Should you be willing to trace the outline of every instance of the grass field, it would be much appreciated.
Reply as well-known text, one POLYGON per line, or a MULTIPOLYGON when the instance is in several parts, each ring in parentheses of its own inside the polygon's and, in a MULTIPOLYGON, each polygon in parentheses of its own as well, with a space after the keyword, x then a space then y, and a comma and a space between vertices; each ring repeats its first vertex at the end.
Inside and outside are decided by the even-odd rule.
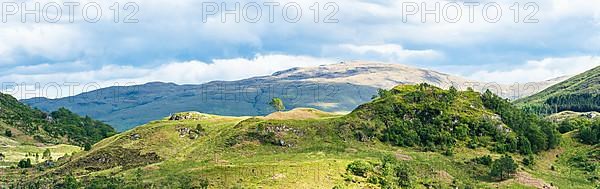
POLYGON ((44 145, 37 146, 30 144, 22 144, 18 142, 2 136, 0 136, 0 143, 5 144, 0 147, 0 151, 5 157, 3 161, 1 161, 3 166, 9 166, 16 165, 16 163, 23 159, 30 158, 34 164, 45 161, 41 159, 43 153, 46 149, 50 149, 52 159, 55 160, 66 155, 70 155, 82 151, 81 147, 69 145, 62 144, 58 145, 52 145, 48 146, 44 145), (39 154, 39 159, 35 159, 35 154, 39 154))

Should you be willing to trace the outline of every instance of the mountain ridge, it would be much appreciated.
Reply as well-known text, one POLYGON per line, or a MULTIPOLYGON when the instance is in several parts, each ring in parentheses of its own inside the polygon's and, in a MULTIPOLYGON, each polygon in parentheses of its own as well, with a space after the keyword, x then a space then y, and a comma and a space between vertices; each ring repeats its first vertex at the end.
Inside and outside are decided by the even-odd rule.
POLYGON ((331 112, 346 112, 350 111, 360 104, 369 101, 379 88, 388 89, 400 84, 409 84, 428 83, 446 89, 450 86, 455 86, 460 90, 466 90, 470 87, 482 92, 491 87, 502 89, 497 93, 511 95, 516 93, 505 91, 511 87, 503 85, 486 85, 481 83, 435 71, 398 64, 392 64, 373 62, 354 61, 335 64, 310 67, 300 67, 284 70, 268 75, 233 81, 213 81, 196 85, 192 84, 180 85, 172 83, 153 82, 142 85, 104 88, 74 96, 57 99, 49 99, 39 98, 22 100, 23 102, 46 111, 53 111, 60 107, 66 107, 82 115, 86 115, 106 122, 115 126, 120 132, 141 124, 164 117, 176 112, 197 111, 213 114, 235 116, 249 115, 253 116, 266 115, 274 111, 268 104, 272 97, 281 97, 289 108, 303 107, 314 108, 331 112))

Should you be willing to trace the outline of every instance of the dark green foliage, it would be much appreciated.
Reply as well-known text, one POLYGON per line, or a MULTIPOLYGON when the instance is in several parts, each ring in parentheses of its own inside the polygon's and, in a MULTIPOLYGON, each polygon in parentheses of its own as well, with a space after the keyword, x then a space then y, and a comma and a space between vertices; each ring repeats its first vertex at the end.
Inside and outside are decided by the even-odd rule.
POLYGON ((518 149, 507 150, 511 152, 517 151, 523 154, 536 153, 545 150, 556 148, 560 142, 560 134, 557 130, 556 124, 516 108, 507 100, 497 96, 488 90, 481 97, 483 102, 486 107, 492 110, 497 114, 501 116, 503 122, 509 126, 518 136, 518 149))
POLYGON ((504 180, 509 178, 514 174, 515 174, 517 169, 517 165, 511 157, 507 155, 505 155, 499 159, 493 161, 490 172, 490 177, 499 179, 500 180, 504 180))
POLYGON ((600 142, 600 119, 596 119, 589 125, 583 125, 577 135, 577 137, 582 143, 594 145, 592 144, 599 144, 600 142))
POLYGON ((583 118, 578 118, 580 117, 576 118, 569 118, 562 120, 559 124, 558 131, 561 133, 566 133, 584 127, 590 126, 592 123, 589 119, 583 118))
POLYGON ((346 170, 354 175, 363 177, 367 177, 367 173, 371 171, 372 171, 372 165, 367 162, 362 160, 358 160, 351 163, 347 166, 346 170))
POLYGON ((560 142, 560 134, 556 129, 556 124, 527 113, 515 107, 507 100, 497 96, 489 91, 483 94, 472 91, 459 91, 455 89, 445 90, 426 84, 418 85, 404 85, 396 87, 389 91, 380 90, 379 97, 369 103, 360 106, 346 117, 347 125, 353 130, 357 139, 366 142, 374 139, 400 146, 418 146, 425 150, 445 151, 449 156, 456 143, 464 141, 470 148, 489 147, 500 153, 509 152, 519 152, 524 154, 535 153, 557 147, 560 142))
POLYGON ((493 161, 490 155, 484 155, 486 156, 477 157, 472 159, 471 161, 476 163, 479 164, 488 166, 492 164, 493 161))
POLYGON ((536 165, 535 164, 535 157, 532 155, 528 155, 527 157, 523 158, 523 165, 528 166, 536 165))
POLYGON ((68 189, 77 189, 81 187, 82 186, 80 182, 73 176, 71 175, 69 175, 64 178, 62 183, 56 186, 58 187, 55 188, 68 189))
POLYGON ((36 109, 33 109, 21 103, 12 96, 0 93, 0 120, 10 126, 20 130, 25 134, 31 136, 39 142, 46 143, 67 143, 81 146, 86 143, 95 143, 102 139, 116 134, 115 130, 110 126, 99 121, 93 120, 88 117, 83 118, 75 114, 64 108, 61 108, 56 111, 49 114, 36 109), (62 141, 62 138, 67 138, 69 141, 62 141))
MULTIPOLYGON (((386 155, 381 158, 380 162, 372 164, 362 161, 355 161, 348 165, 347 171, 351 174, 362 177, 367 177, 367 181, 370 183, 375 184, 383 188, 411 188, 412 184, 412 176, 410 176, 415 174, 412 169, 405 163, 397 160, 394 156, 386 155)), ((353 179, 348 177, 346 180, 350 181, 353 179)))
POLYGON ((51 159, 51 153, 50 149, 47 149, 43 152, 42 159, 51 159))
POLYGON ((378 89, 377 91, 377 95, 372 98, 372 99, 381 98, 386 98, 392 95, 393 94, 389 91, 384 89, 378 89))
POLYGON ((7 137, 12 137, 13 135, 11 130, 8 129, 6 130, 4 135, 7 137))
POLYGON ((199 178, 198 180, 197 178, 198 184, 198 188, 203 189, 207 189, 209 185, 209 181, 205 178, 199 178))
POLYGON ((579 154, 569 159, 568 162, 570 165, 576 168, 580 169, 589 173, 594 173, 599 165, 598 159, 600 159, 600 149, 595 149, 588 152, 579 154))
POLYGON ((476 141, 476 137, 484 135, 501 135, 500 131, 494 126, 498 123, 483 116, 483 110, 474 110, 468 106, 481 106, 481 102, 478 98, 478 94, 474 92, 447 91, 427 84, 423 84, 414 86, 410 85, 399 86, 387 92, 381 92, 382 96, 369 103, 362 105, 347 116, 348 124, 355 133, 357 139, 361 141, 368 141, 375 139, 400 146, 418 146, 426 150, 441 150, 448 151, 458 142, 470 139, 476 141))
POLYGON ((23 159, 18 162, 18 167, 21 168, 32 168, 31 160, 28 157, 27 159, 23 159))
POLYGON ((92 144, 97 142, 103 139, 111 136, 116 134, 115 130, 110 126, 99 121, 94 120, 89 117, 81 117, 74 113, 64 108, 60 108, 60 109, 50 114, 52 118, 57 126, 49 128, 47 129, 51 129, 53 134, 60 136, 69 136, 77 144, 82 145, 87 143, 92 144))
POLYGON ((195 130, 196 133, 199 134, 203 134, 205 131, 204 127, 200 124, 197 124, 195 130))
POLYGON ((89 143, 85 143, 84 146, 84 151, 90 151, 92 149, 92 145, 89 143))
POLYGON ((536 94, 516 101, 517 105, 524 107, 527 111, 538 114, 552 114, 567 110, 583 112, 600 110, 600 96, 598 92, 600 89, 600 67, 592 69, 548 88, 536 94))
POLYGON ((553 96, 547 99, 544 103, 545 107, 553 109, 554 112, 559 112, 567 110, 579 112, 598 111, 600 110, 600 95, 596 94, 585 93, 583 94, 565 94, 561 95, 553 96))

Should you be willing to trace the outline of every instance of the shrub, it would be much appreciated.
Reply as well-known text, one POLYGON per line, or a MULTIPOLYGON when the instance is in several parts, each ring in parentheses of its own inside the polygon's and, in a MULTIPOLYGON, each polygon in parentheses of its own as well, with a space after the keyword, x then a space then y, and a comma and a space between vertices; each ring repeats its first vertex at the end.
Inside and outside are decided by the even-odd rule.
POLYGON ((205 133, 205 129, 204 128, 201 124, 197 124, 195 130, 197 134, 201 134, 205 133))
POLYGON ((528 157, 524 158, 523 159, 523 164, 526 166, 531 166, 535 164, 535 160, 533 155, 529 155, 528 157))
POLYGON ((42 159, 49 159, 53 158, 51 156, 51 151, 48 149, 47 149, 43 152, 42 159))
POLYGON ((353 174, 354 175, 364 177, 366 177, 368 172, 372 170, 372 165, 367 162, 360 160, 352 162, 348 165, 346 170, 353 174))
POLYGON ((592 145, 600 143, 600 135, 597 133, 600 133, 600 119, 596 119, 591 125, 584 125, 580 130, 578 135, 577 136, 581 142, 592 145))
POLYGON ((5 136, 8 137, 12 137, 13 135, 11 130, 7 129, 6 131, 5 129, 5 136))
POLYGON ((477 157, 471 160, 471 161, 476 163, 479 164, 488 166, 492 164, 493 161, 490 155, 486 155, 486 156, 477 157))
POLYGON ((84 151, 90 151, 92 149, 92 145, 88 143, 87 143, 85 144, 84 145, 84 151))
POLYGON ((23 159, 19 161, 18 166, 20 168, 31 168, 32 166, 31 161, 28 157, 27 159, 23 159))
POLYGON ((70 175, 65 177, 61 185, 58 185, 60 186, 56 188, 72 189, 76 189, 81 187, 81 183, 78 181, 77 180, 74 176, 70 175))

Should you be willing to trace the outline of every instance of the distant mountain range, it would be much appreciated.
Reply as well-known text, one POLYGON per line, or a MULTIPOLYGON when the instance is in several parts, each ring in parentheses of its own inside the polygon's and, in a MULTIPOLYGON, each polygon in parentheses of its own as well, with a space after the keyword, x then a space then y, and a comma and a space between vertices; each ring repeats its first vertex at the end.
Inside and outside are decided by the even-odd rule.
POLYGON ((268 76, 255 77, 236 81, 215 81, 203 84, 193 85, 179 85, 171 83, 161 83, 157 82, 125 87, 109 87, 65 98, 55 99, 37 98, 22 100, 22 102, 45 111, 52 111, 65 107, 79 114, 89 116, 103 121, 114 126, 119 131, 126 130, 145 123, 165 117, 177 112, 196 111, 212 114, 236 116, 247 115, 251 116, 268 114, 274 111, 267 103, 274 97, 282 98, 287 108, 307 107, 332 112, 345 112, 350 111, 362 103, 368 102, 379 88, 389 89, 400 84, 409 84, 426 83, 443 88, 454 86, 460 90, 465 90, 470 87, 477 91, 483 91, 489 89, 497 94, 506 98, 514 99, 536 93, 567 78, 559 78, 552 80, 524 85, 512 86, 478 82, 430 70, 411 67, 407 65, 354 61, 336 64, 311 67, 294 68, 278 72, 268 76))

